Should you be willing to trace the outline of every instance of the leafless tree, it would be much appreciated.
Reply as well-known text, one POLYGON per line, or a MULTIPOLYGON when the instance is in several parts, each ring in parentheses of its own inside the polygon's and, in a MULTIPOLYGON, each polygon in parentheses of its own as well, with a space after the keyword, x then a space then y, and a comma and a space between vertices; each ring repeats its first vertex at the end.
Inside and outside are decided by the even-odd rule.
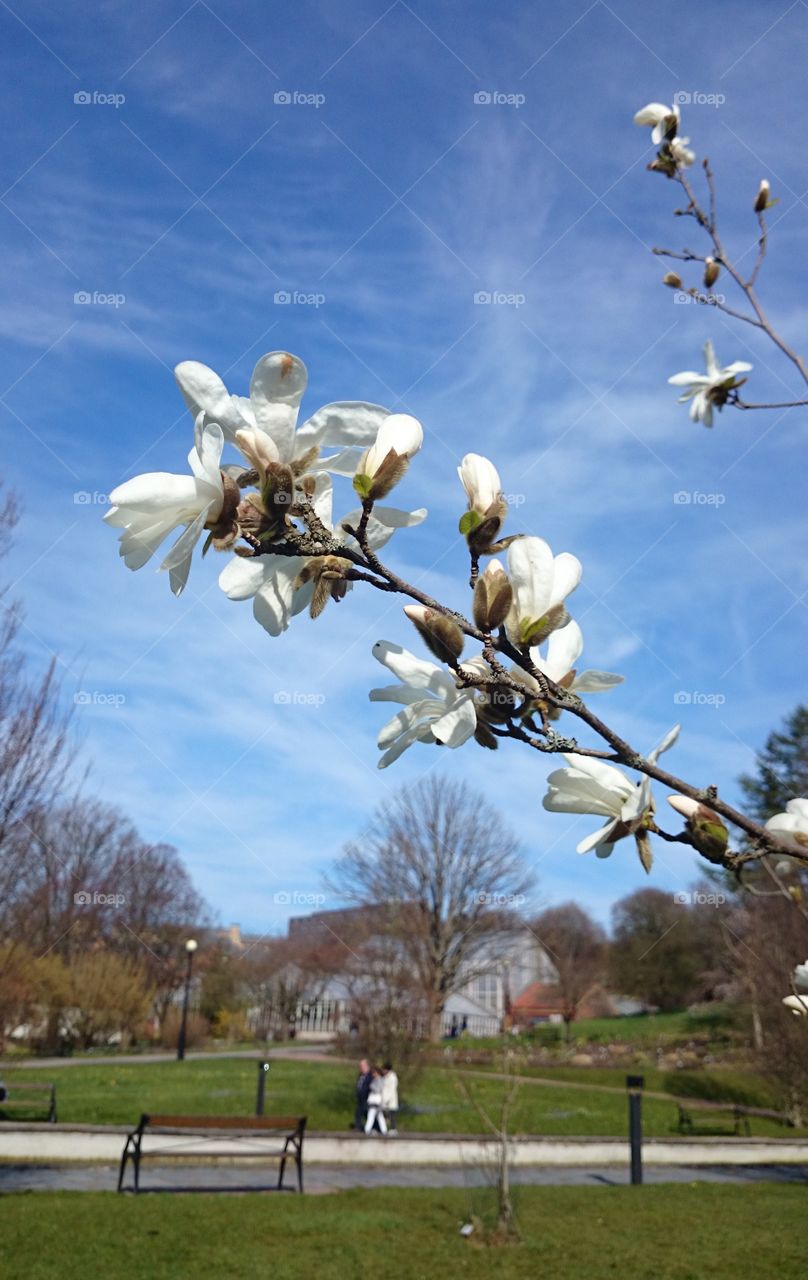
MULTIPOLYGON (((24 615, 9 586, 0 587, 0 766, 0 938, 6 931, 6 909, 25 871, 26 834, 29 817, 34 810, 52 804, 59 792, 71 762, 68 747, 69 712, 65 711, 60 700, 55 658, 41 676, 30 675, 19 641, 24 615)), ((18 508, 13 495, 0 496, 0 561, 9 551, 18 517, 18 508)))
POLYGON ((447 997, 491 965, 490 945, 518 923, 515 909, 524 903, 533 879, 519 853, 518 843, 500 814, 465 784, 442 778, 430 778, 398 794, 377 811, 362 837, 348 845, 330 877, 336 894, 355 903, 388 907, 386 932, 397 939, 428 1007, 430 1038, 439 1039, 447 997))
POLYGON ((568 1040, 571 1033, 571 1025, 582 1003, 605 978, 604 968, 606 959, 606 933, 577 903, 569 902, 546 910, 532 924, 533 931, 552 961, 557 975, 554 987, 562 1003, 562 1011, 568 1040))

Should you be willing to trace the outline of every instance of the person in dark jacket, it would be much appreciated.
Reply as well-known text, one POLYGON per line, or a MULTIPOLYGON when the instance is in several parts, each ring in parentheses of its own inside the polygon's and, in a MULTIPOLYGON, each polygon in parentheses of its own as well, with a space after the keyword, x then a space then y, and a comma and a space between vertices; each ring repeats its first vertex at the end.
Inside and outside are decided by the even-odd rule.
POLYGON ((364 1058, 359 1061, 359 1073, 356 1083, 356 1105, 354 1121, 352 1127, 356 1130, 362 1132, 364 1131, 368 1110, 368 1099, 372 1078, 372 1074, 369 1061, 364 1058))

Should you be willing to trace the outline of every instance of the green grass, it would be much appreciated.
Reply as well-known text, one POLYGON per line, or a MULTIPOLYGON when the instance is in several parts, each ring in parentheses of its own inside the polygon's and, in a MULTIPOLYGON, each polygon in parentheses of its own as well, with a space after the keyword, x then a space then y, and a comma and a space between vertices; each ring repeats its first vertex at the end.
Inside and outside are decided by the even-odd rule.
POLYGON ((512 1280, 540 1276, 561 1280, 712 1280, 805 1280, 806 1246, 799 1224, 804 1208, 805 1188, 764 1184, 733 1186, 693 1184, 642 1187, 516 1188, 516 1210, 525 1238, 521 1245, 498 1248, 476 1247, 457 1233, 469 1210, 481 1212, 480 1194, 460 1190, 360 1189, 322 1197, 196 1194, 126 1198, 109 1193, 32 1193, 4 1197, 0 1200, 0 1239, 6 1280, 83 1280, 96 1275, 122 1280, 250 1280, 267 1273, 275 1280, 340 1280, 363 1275, 378 1280, 442 1280, 461 1272, 465 1280, 512 1280))
MULTIPOLYGON (((250 1114, 254 1111, 257 1070, 252 1060, 215 1058, 180 1062, 103 1065, 77 1064, 54 1071, 14 1068, 1 1070, 6 1081, 55 1079, 57 1088, 58 1115, 61 1122, 134 1125, 142 1112, 209 1114, 250 1114)), ((608 1083, 624 1084, 624 1073, 552 1068, 547 1073, 568 1074, 569 1079, 555 1086, 523 1085, 513 1115, 513 1132, 553 1135, 625 1136, 627 1123, 627 1105, 624 1090, 615 1093, 569 1087, 576 1080, 587 1084, 608 1083)), ((346 1131, 352 1119, 354 1104, 354 1071, 348 1064, 303 1062, 274 1060, 267 1080, 266 1113, 307 1114, 310 1129, 346 1131)), ((480 1132, 483 1126, 475 1110, 462 1100, 450 1071, 431 1067, 412 1085, 402 1087, 401 1129, 416 1132, 480 1132)), ((675 1132, 678 1119, 675 1102, 649 1098, 644 1099, 644 1129, 648 1137, 666 1137, 675 1132)), ((469 1081, 479 1098, 494 1108, 502 1091, 502 1084, 483 1075, 469 1081)), ((795 1130, 784 1130, 773 1121, 753 1119, 751 1133, 763 1136, 795 1136, 795 1130)), ((713 1124, 718 1132, 730 1130, 729 1118, 720 1118, 713 1124)), ((24 1119, 23 1111, 8 1112, 9 1118, 24 1119)))
MULTIPOLYGON (((743 1035, 743 1014, 721 1004, 703 1009, 622 1017, 604 1017, 575 1020, 571 1029, 571 1042, 579 1047, 588 1044, 620 1044, 642 1049, 659 1045, 669 1049, 679 1044, 684 1045, 694 1037, 709 1037, 714 1041, 731 1040, 743 1035)), ((564 1027, 558 1024, 543 1023, 522 1033, 516 1043, 564 1047, 564 1027)), ((471 1050, 513 1045, 513 1036, 496 1036, 463 1041, 471 1050)))

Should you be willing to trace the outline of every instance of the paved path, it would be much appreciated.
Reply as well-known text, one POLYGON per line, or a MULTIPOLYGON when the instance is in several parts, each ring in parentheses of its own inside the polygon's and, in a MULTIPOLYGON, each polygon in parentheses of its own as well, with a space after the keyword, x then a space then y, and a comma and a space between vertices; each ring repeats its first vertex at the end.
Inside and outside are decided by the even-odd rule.
MULTIPOLYGON (((492 1184, 492 1175, 472 1163, 464 1168, 406 1168, 352 1167, 319 1165, 306 1172, 306 1191, 311 1194, 325 1194, 356 1187, 478 1187, 492 1184)), ((31 1191, 114 1191, 117 1185, 118 1165, 5 1164, 0 1164, 0 1193, 31 1191)), ((260 1173, 229 1166, 184 1166, 180 1169, 154 1164, 143 1167, 142 1187, 165 1192, 219 1190, 246 1192, 271 1188, 275 1184, 260 1173)), ((730 1184, 765 1182, 808 1184, 808 1165, 726 1166, 646 1167, 645 1180, 648 1184, 711 1182, 730 1184)), ((598 1166, 590 1168, 537 1167, 511 1170, 511 1182, 516 1185, 626 1185, 629 1181, 628 1169, 598 1166)))

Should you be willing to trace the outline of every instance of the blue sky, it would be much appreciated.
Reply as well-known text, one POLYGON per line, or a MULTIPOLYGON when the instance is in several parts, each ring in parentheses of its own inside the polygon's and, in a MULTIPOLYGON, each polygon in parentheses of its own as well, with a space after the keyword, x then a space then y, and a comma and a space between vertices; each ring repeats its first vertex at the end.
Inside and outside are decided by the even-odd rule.
MULTIPOLYGON (((804 411, 722 415, 713 431, 690 424, 666 377, 701 364, 700 344, 711 335, 722 361, 751 361, 750 399, 784 401, 800 393, 791 367, 749 327, 674 299, 650 246, 701 247, 693 224, 673 217, 677 188, 644 168, 653 151, 631 115, 646 102, 690 93, 682 130, 716 168, 723 233, 744 266, 755 252, 754 191, 764 175, 779 198, 761 290, 788 339, 804 341, 805 168, 796 123, 804 116, 807 5, 585 3, 490 6, 477 1, 385 4, 142 3, 135 8, 108 0, 95 6, 0 5, 4 145, 0 221, 4 243, 0 362, 6 474, 26 502, 12 573, 27 610, 26 640, 34 666, 58 653, 68 698, 81 694, 76 731, 93 764, 91 786, 129 811, 147 837, 175 842, 218 916, 264 932, 322 891, 321 871, 391 790, 435 770, 466 778, 506 812, 540 878, 535 907, 572 897, 606 920, 612 902, 645 880, 628 841, 605 863, 573 852, 598 819, 553 817, 540 808, 547 765, 514 745, 494 755, 470 746, 453 753, 416 747, 388 772, 377 772, 375 739, 385 709, 367 704, 367 689, 386 681, 370 650, 381 637, 421 650, 396 601, 361 591, 274 642, 217 589, 218 563, 196 564, 183 599, 173 600, 164 574, 126 572, 102 517, 105 495, 121 480, 144 470, 183 470, 193 427, 172 378, 180 359, 202 359, 243 394, 257 357, 280 347, 303 357, 311 375, 303 413, 334 399, 367 399, 420 417, 428 439, 396 498, 431 510, 423 527, 396 535, 387 559, 431 593, 464 606, 466 559, 456 522, 465 505, 453 468, 467 450, 491 455, 513 500, 509 532, 535 532, 584 561, 584 580, 571 604, 586 636, 586 664, 624 672, 627 683, 596 703, 623 735, 645 750, 678 718, 684 734, 666 762, 675 772, 737 798, 734 779, 800 694, 805 638, 804 411)), ((652 883, 680 890, 695 877, 687 850, 659 847, 652 883)))

